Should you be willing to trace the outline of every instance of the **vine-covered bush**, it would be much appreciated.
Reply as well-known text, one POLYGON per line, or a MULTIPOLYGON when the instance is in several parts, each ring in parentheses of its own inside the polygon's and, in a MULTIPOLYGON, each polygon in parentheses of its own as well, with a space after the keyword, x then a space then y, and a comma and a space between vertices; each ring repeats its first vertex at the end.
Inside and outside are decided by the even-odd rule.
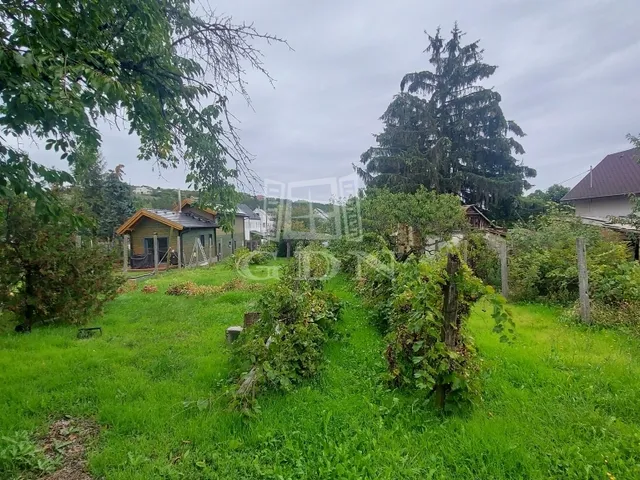
POLYGON ((467 251, 466 254, 466 260, 474 275, 481 279, 487 285, 497 287, 501 287, 501 269, 499 256, 495 249, 483 235, 474 231, 465 234, 465 239, 467 251))
POLYGON ((300 279, 296 272, 298 262, 292 261, 284 270, 281 280, 276 284, 269 287, 263 292, 258 303, 260 320, 244 331, 234 346, 233 359, 236 383, 234 394, 235 405, 246 411, 254 406, 255 395, 266 390, 288 390, 301 381, 314 376, 319 370, 323 356, 323 348, 333 326, 338 319, 340 310, 340 303, 335 295, 321 290, 321 285, 300 279))
POLYGON ((410 258, 405 262, 395 262, 391 254, 381 252, 379 256, 385 270, 372 262, 358 284, 358 290, 364 294, 366 304, 372 309, 377 323, 386 333, 387 347, 384 354, 388 365, 388 377, 394 386, 415 388, 433 396, 437 406, 447 408, 469 402, 478 397, 480 391, 478 366, 475 347, 466 330, 466 322, 472 307, 484 298, 492 308, 492 314, 496 323, 494 331, 501 334, 501 340, 508 340, 513 333, 513 322, 509 313, 504 308, 505 300, 476 277, 455 250, 438 252, 435 257, 410 258))
MULTIPOLYGON (((510 230, 508 239, 510 248, 509 264, 510 291, 514 300, 529 301, 546 301, 569 303, 578 299, 578 273, 576 247, 576 237, 585 237, 592 298, 603 298, 616 291, 612 284, 618 285, 616 266, 629 263, 630 253, 625 243, 613 232, 582 224, 575 216, 558 213, 554 213, 537 218, 536 222, 510 230)), ((618 296, 618 300, 624 300, 623 296, 618 296)))

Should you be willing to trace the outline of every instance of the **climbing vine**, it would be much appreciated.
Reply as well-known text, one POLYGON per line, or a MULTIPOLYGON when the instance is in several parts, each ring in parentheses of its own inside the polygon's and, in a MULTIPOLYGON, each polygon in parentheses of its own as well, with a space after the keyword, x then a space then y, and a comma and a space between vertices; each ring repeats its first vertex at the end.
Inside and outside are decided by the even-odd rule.
POLYGON ((375 268, 372 261, 357 285, 373 313, 377 325, 385 332, 387 346, 384 353, 388 368, 387 378, 393 386, 413 388, 423 391, 441 408, 449 409, 471 402, 480 396, 479 367, 475 345, 467 330, 466 323, 473 307, 481 301, 490 308, 495 323, 494 330, 504 342, 514 335, 513 320, 505 305, 505 300, 490 287, 483 284, 472 272, 455 250, 441 252, 433 258, 423 257, 419 259, 412 256, 406 262, 397 262, 389 255, 379 254, 386 259, 386 269, 375 268))

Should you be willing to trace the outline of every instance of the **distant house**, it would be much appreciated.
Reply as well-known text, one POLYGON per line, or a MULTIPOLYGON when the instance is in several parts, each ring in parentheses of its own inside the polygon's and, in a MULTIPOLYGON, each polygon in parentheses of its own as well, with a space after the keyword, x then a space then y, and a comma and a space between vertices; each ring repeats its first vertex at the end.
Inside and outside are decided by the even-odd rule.
POLYGON ((633 205, 629 196, 640 194, 640 149, 632 149, 608 155, 594 168, 568 193, 563 197, 562 201, 573 205, 578 216, 588 223, 603 224, 611 221, 612 217, 620 217, 628 215, 632 212, 633 205))
POLYGON ((237 214, 233 232, 225 232, 220 228, 216 212, 210 209, 197 208, 193 199, 185 199, 181 205, 172 210, 140 209, 116 230, 119 235, 129 234, 130 238, 130 267, 135 268, 148 268, 154 266, 154 234, 158 235, 158 256, 161 264, 178 264, 178 249, 182 252, 181 265, 193 265, 194 261, 200 262, 205 261, 212 262, 230 255, 239 247, 244 245, 244 214, 237 214))
POLYGON ((153 190, 151 187, 145 186, 138 186, 133 188, 133 193, 139 195, 147 195, 151 194, 153 190))
POLYGON ((462 207, 464 211, 466 217, 470 225, 475 229, 484 230, 488 230, 492 231, 496 233, 502 232, 502 229, 496 225, 483 214, 480 208, 475 205, 466 205, 462 207))
POLYGON ((245 215, 244 219, 245 225, 245 241, 248 242, 251 240, 251 233, 261 234, 261 222, 260 218, 248 205, 244 204, 238 204, 238 212, 245 215))
POLYGON ((252 211, 260 218, 260 233, 264 236, 266 236, 274 234, 276 229, 273 215, 269 214, 264 210, 260 208, 257 208, 252 211))

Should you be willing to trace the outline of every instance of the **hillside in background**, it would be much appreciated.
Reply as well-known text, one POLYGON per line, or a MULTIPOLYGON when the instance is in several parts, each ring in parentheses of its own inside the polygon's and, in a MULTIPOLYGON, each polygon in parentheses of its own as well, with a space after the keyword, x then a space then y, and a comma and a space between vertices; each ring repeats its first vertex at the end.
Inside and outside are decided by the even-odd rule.
MULTIPOLYGON (((143 208, 156 209, 172 209, 177 206, 179 195, 177 189, 153 188, 149 188, 149 194, 136 193, 137 186, 131 186, 134 192, 134 204, 137 209, 143 208)), ((252 195, 247 193, 241 192, 242 197, 239 203, 245 204, 253 210, 257 208, 264 208, 265 204, 263 195, 252 195)), ((190 198, 197 198, 197 192, 189 190, 181 190, 181 199, 190 198)), ((326 212, 331 212, 333 207, 329 204, 319 203, 314 202, 313 207, 318 208, 326 212)), ((300 207, 308 205, 307 201, 295 201, 293 204, 300 207)), ((270 199, 274 201, 279 199, 270 199)))

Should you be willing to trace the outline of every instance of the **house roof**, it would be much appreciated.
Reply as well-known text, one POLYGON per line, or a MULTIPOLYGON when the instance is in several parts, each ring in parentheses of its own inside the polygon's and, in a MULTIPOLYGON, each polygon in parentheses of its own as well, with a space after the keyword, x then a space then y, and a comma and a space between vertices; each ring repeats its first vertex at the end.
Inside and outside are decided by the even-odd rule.
POLYGON ((117 234, 121 235, 134 228, 135 224, 142 218, 148 218, 176 229, 177 230, 203 228, 211 228, 217 226, 217 222, 199 217, 190 213, 178 212, 171 210, 140 209, 117 229, 117 234))
MULTIPOLYGON (((196 203, 196 199, 192 198, 187 198, 183 200, 182 201, 179 206, 176 206, 173 210, 177 212, 188 206, 191 206, 196 203)), ((209 208, 205 208, 201 210, 212 215, 216 215, 215 211, 209 208)))
POLYGON ((260 219, 259 215, 252 210, 251 209, 248 205, 244 204, 239 204, 237 207, 238 213, 242 214, 246 216, 251 220, 260 220, 260 219))
POLYGON ((614 153, 607 156, 566 195, 561 200, 568 201, 594 198, 626 195, 640 193, 640 159, 640 149, 631 149, 625 151, 614 153))
POLYGON ((466 215, 477 215, 483 218, 489 225, 494 226, 494 223, 485 216, 482 212, 477 206, 472 204, 473 205, 463 205, 462 207, 466 215))

